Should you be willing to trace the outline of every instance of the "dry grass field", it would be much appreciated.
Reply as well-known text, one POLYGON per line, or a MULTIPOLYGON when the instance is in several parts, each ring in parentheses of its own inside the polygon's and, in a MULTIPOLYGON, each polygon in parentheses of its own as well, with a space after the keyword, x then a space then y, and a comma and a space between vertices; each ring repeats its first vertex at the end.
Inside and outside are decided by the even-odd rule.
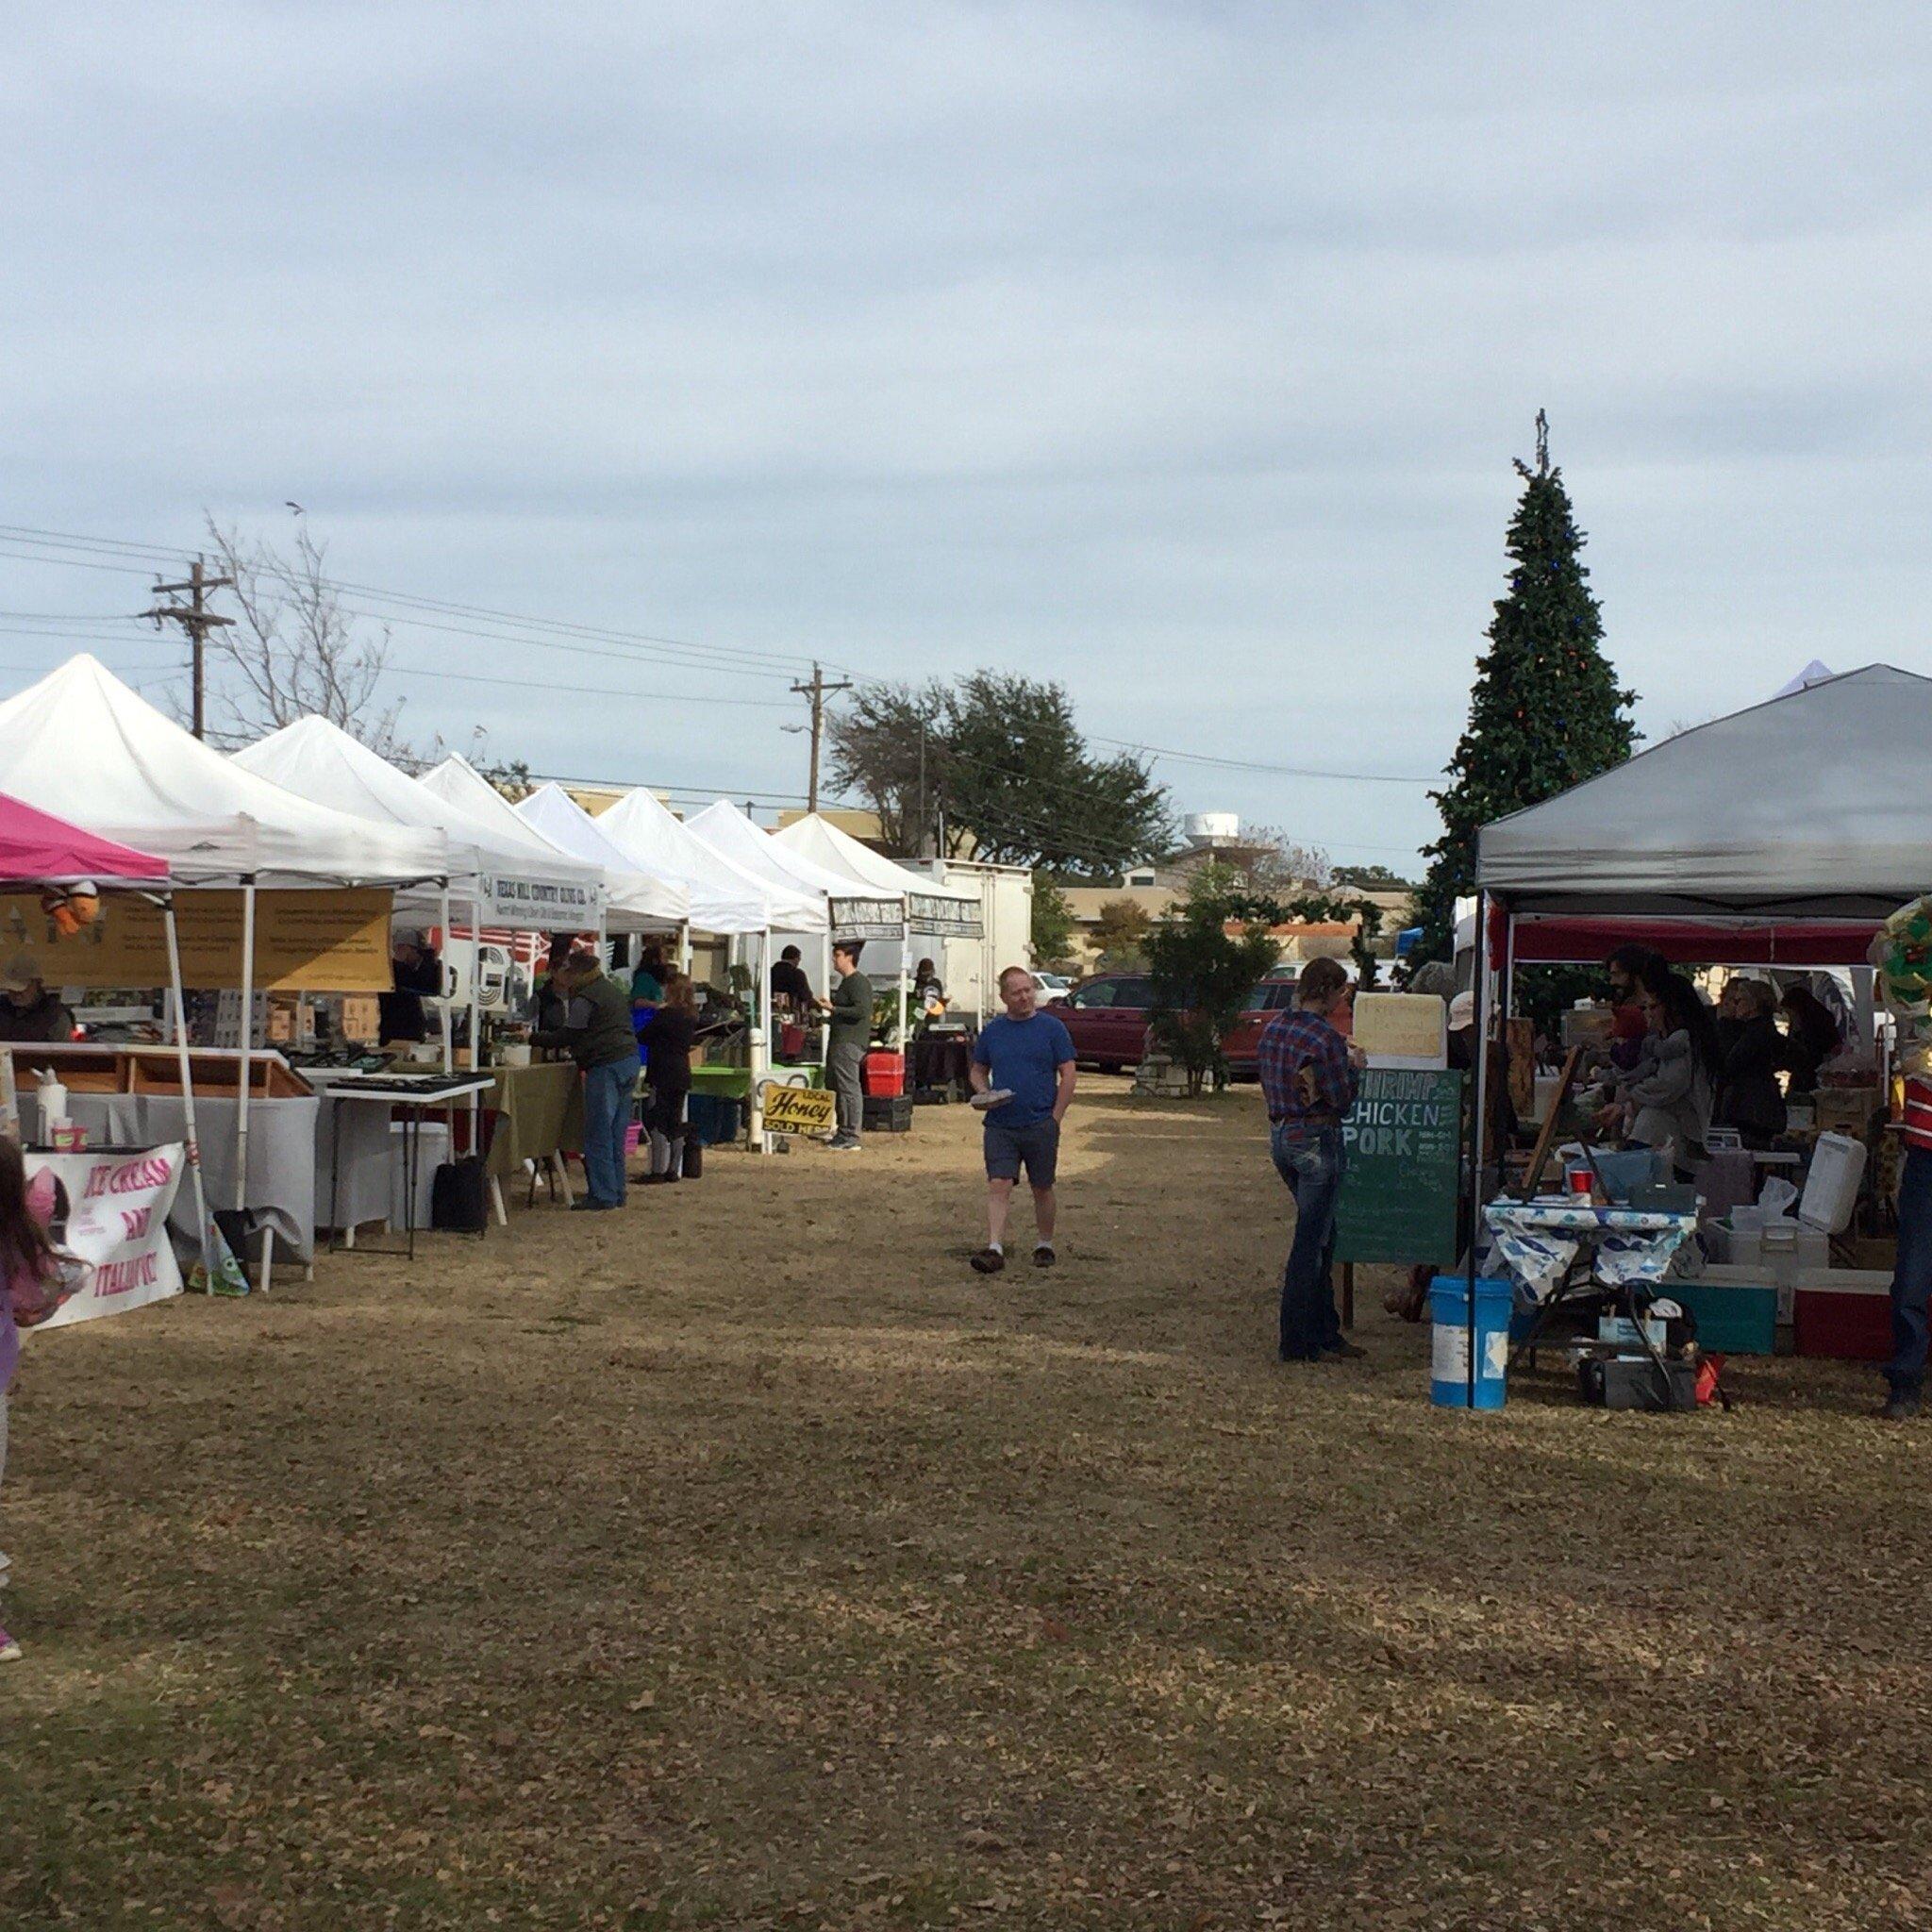
POLYGON ((1283 1369, 1272 1359, 1272 1293, 1290 1219, 1253 1097, 1158 1104, 1089 1080, 1069 1132, 1061 1269, 981 1279, 966 1268, 980 1200, 974 1118, 939 1108, 857 1158, 714 1156, 699 1185, 638 1192, 623 1217, 533 1209, 481 1243, 436 1238, 416 1261, 341 1256, 266 1299, 175 1304, 27 1342, 0 1521, 16 1570, 5 1614, 28 1654, 0 1672, 0 1926, 124 1927, 1380 1927, 1885 1926, 1932 1923, 1931 1436, 1871 1421, 1869 1377, 1815 1364, 1740 1365, 1733 1415, 1613 1417, 1577 1407, 1553 1375, 1490 1418, 1429 1409, 1424 1338, 1362 1299, 1367 1362, 1283 1369))

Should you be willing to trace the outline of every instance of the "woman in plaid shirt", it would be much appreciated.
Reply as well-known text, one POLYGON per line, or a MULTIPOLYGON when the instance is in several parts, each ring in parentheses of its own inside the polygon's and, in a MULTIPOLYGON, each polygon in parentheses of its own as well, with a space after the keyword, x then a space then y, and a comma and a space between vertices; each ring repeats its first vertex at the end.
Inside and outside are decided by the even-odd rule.
POLYGON ((1329 1284, 1337 1205, 1344 1169, 1341 1122, 1354 1106, 1363 1054, 1330 1024, 1349 999, 1346 971, 1333 958, 1311 961, 1298 978, 1296 1007, 1279 1013, 1264 1030, 1257 1050, 1260 1079, 1270 1114, 1272 1158, 1296 1201, 1298 1218, 1283 1277, 1278 1350, 1282 1361, 1316 1361, 1325 1355, 1357 1357, 1364 1351, 1343 1340, 1329 1284))

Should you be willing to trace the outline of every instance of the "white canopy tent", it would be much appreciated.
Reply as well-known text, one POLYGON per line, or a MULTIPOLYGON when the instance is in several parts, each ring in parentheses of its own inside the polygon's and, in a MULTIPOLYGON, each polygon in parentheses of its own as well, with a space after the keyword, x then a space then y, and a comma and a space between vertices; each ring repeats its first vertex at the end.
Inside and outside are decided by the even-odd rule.
POLYGON ((448 870, 447 843, 436 830, 379 824, 296 795, 218 753, 149 704, 90 656, 80 655, 0 706, 0 789, 55 812, 83 808, 88 828, 169 859, 175 884, 280 887, 407 884, 441 878, 448 870))
POLYGON ((691 916, 691 891, 686 885, 637 861, 601 830, 598 823, 555 782, 546 782, 512 808, 521 821, 570 855, 602 870, 607 896, 607 928, 623 932, 669 932, 683 929, 691 916))
POLYGON ((600 832, 641 867, 681 883, 689 893, 691 924, 700 931, 725 936, 759 933, 774 924, 770 895, 765 884, 697 837, 650 791, 634 789, 592 821, 600 832))
MULTIPOLYGON (((847 834, 821 815, 812 813, 774 833, 771 837, 824 870, 849 880, 848 891, 894 895, 897 918, 876 936, 898 941, 898 1037, 902 1052, 908 1048, 908 956, 915 934, 928 934, 937 939, 977 937, 982 929, 980 898, 905 869, 847 834)), ((835 924, 842 934, 850 928, 835 917, 835 924)))
MULTIPOLYGON (((240 1053, 237 1118, 237 1208, 245 1209, 256 953, 256 896, 258 889, 439 884, 448 875, 447 841, 435 830, 375 824, 300 796, 230 761, 146 702, 90 655, 77 656, 0 706, 0 789, 51 812, 71 814, 79 805, 88 829, 166 858, 175 886, 241 888, 242 899, 240 1053)), ((268 1235, 262 1263, 264 1281, 271 1265, 273 1234, 268 1235)))
POLYGON ((598 929, 608 908, 602 867, 573 856, 523 819, 503 794, 461 758, 452 756, 415 782, 457 811, 495 863, 482 877, 481 922, 525 931, 598 929))

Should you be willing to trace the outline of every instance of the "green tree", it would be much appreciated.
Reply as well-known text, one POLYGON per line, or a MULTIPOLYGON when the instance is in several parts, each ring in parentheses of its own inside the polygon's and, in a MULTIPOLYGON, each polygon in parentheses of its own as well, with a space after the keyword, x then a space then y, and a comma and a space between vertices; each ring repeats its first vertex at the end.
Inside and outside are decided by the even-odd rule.
POLYGON ((1333 878, 1334 887, 1358 891, 1415 891, 1414 882, 1379 864, 1336 867, 1333 878))
POLYGON ((1143 948, 1155 994, 1149 1025, 1157 1044, 1186 1070, 1190 1094, 1198 1094, 1209 1074, 1225 1078, 1222 1043, 1258 982, 1277 961, 1279 948, 1268 933, 1268 919, 1251 917, 1253 906, 1224 868, 1209 865, 1197 875, 1186 898, 1148 930, 1143 948))
POLYGON ((1136 962, 1153 920, 1145 908, 1135 900, 1124 898, 1102 901, 1089 937, 1108 967, 1120 968, 1136 962))
POLYGON ((1030 941, 1036 963, 1052 971, 1069 959, 1075 932, 1075 924, 1070 904, 1060 889, 1052 879, 1036 874, 1032 898, 1030 941))
POLYGON ((879 813, 888 841, 911 850, 942 820, 949 850, 1079 878, 1112 874, 1165 845, 1173 830, 1166 794, 1143 761, 1127 753, 1103 758, 1089 753, 1063 687, 984 669, 946 686, 866 686, 830 725, 831 774, 836 786, 858 792, 879 813))
POLYGON ((1468 722, 1448 769, 1449 784, 1431 795, 1440 808, 1444 834, 1427 852, 1431 862, 1416 901, 1423 936, 1412 957, 1415 962, 1454 957, 1454 900, 1474 891, 1475 833, 1485 824, 1550 797, 1628 759, 1636 735, 1629 709, 1636 693, 1621 687, 1602 648, 1602 618, 1579 554, 1584 543, 1559 471, 1549 462, 1546 417, 1539 411, 1536 467, 1516 463, 1524 487, 1506 541, 1511 564, 1508 591, 1495 606, 1488 650, 1478 662, 1468 722))

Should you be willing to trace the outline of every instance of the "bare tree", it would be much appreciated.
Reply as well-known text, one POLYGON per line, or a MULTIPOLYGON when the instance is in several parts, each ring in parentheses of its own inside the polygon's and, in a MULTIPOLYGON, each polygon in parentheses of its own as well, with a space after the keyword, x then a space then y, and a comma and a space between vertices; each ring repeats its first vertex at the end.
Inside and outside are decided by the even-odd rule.
POLYGON ((1327 851, 1294 841, 1278 827, 1260 825, 1252 828, 1242 842, 1239 861, 1253 885, 1260 891, 1276 892, 1308 889, 1324 890, 1334 881, 1334 868, 1327 851))
POLYGON ((208 643, 210 680, 232 734, 249 741, 311 714, 326 718, 386 758, 408 757, 396 733, 402 701, 380 704, 377 691, 388 660, 389 628, 365 625, 344 607, 325 572, 326 548, 299 518, 292 553, 280 551, 262 540, 245 540, 236 527, 224 528, 210 517, 208 529, 223 575, 232 576, 239 617, 233 626, 212 633, 208 643))

